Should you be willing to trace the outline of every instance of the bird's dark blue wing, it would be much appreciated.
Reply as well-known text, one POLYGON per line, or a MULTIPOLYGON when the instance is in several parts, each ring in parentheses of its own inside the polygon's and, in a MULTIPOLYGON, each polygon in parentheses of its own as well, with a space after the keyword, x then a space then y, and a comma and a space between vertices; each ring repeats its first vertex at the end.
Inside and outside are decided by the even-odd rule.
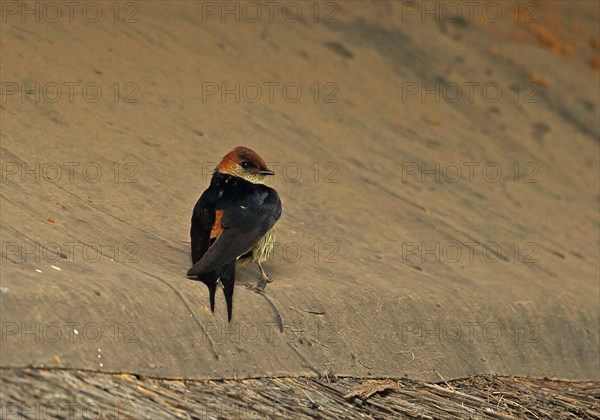
POLYGON ((191 223, 190 238, 191 236, 192 263, 195 263, 199 261, 209 248, 210 244, 210 235, 215 219, 215 215, 216 195, 214 189, 209 187, 201 196, 194 207, 191 223))
MULTIPOLYGON (((221 184, 222 188, 218 190, 213 214, 221 211, 220 219, 221 227, 220 234, 202 255, 199 261, 195 262, 188 272, 187 276, 200 276, 214 271, 235 260, 247 251, 263 236, 271 229, 281 215, 281 203, 277 192, 273 189, 261 184, 255 184, 239 179, 230 179, 226 184, 221 184)), ((203 231, 205 235, 208 228, 207 224, 212 219, 206 218, 207 223, 202 221, 203 231)), ((202 242, 198 251, 202 251, 206 242, 202 242)), ((210 228, 207 235, 210 243, 210 228)), ((217 217, 213 217, 213 224, 217 217)))

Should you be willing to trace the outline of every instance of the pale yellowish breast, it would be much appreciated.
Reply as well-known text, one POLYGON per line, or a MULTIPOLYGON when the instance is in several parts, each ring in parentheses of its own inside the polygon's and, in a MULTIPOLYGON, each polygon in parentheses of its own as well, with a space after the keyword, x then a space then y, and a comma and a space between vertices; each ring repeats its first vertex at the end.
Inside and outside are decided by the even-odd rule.
POLYGON ((275 239, 275 227, 272 227, 254 246, 251 251, 251 256, 248 262, 257 263, 261 263, 267 260, 273 251, 275 239))

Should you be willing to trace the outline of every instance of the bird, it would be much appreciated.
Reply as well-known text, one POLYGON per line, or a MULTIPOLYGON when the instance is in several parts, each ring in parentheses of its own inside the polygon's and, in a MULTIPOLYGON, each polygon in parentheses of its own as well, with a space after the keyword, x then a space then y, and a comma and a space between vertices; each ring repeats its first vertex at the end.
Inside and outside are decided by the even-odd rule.
POLYGON ((214 312, 216 288, 219 282, 223 287, 227 307, 228 323, 232 317, 236 265, 237 261, 256 263, 259 268, 261 275, 256 286, 251 288, 257 292, 262 292, 271 279, 265 272, 261 264, 269 258, 273 251, 275 238, 275 224, 281 216, 282 212, 281 200, 276 190, 263 184, 267 177, 275 174, 256 152, 246 147, 238 146, 226 154, 214 170, 209 186, 201 195, 193 209, 190 232, 192 261, 193 265, 187 272, 187 277, 203 282, 208 288, 211 312, 214 312))

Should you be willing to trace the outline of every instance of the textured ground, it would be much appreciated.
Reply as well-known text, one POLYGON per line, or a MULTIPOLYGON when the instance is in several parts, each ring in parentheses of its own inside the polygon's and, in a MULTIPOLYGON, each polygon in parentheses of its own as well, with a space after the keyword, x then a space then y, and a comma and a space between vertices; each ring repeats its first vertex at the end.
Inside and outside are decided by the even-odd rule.
POLYGON ((509 419, 515 418, 600 419, 600 383, 561 381, 557 380, 484 376, 434 383, 406 380, 338 378, 333 376, 318 378, 272 378, 245 380, 209 381, 188 381, 153 379, 124 374, 99 374, 81 371, 1 369, 0 376, 2 383, 0 396, 5 403, 2 407, 2 418, 70 418, 186 418, 209 419, 296 418, 394 418, 405 417, 427 419, 478 419, 482 418, 509 419))
MULTIPOLYGON (((57 18, 48 3, 2 1, 0 32, 1 271, 0 275, 1 367, 79 370, 187 380, 222 380, 273 377, 316 377, 331 370, 341 377, 386 377, 428 381, 486 375, 565 378, 576 381, 600 380, 599 183, 599 120, 599 1, 483 2, 457 12, 453 2, 300 2, 302 19, 287 8, 254 20, 247 2, 232 2, 242 15, 224 14, 221 2, 94 2, 101 11, 96 22, 91 8, 57 18), (274 279, 262 296, 245 290, 259 275, 255 267, 239 268, 232 324, 227 324, 223 299, 219 295, 216 314, 210 313, 205 286, 184 278, 190 263, 188 230, 191 210, 219 158, 236 145, 250 146, 263 156, 277 174, 268 182, 280 192, 283 205, 275 254, 265 267, 274 279)), ((74 383, 64 382, 64 391, 75 395, 74 383)))

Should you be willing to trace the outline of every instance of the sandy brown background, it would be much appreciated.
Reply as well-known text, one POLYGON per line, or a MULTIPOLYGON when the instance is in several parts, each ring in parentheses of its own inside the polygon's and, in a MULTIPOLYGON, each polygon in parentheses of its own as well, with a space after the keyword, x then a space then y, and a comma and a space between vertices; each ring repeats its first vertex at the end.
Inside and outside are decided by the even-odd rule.
POLYGON ((513 12, 506 3, 497 22, 479 8, 457 20, 441 3, 437 15, 425 15, 401 2, 301 3, 302 20, 288 22, 279 10, 252 23, 240 8, 240 23, 231 17, 191 2, 135 2, 114 21, 113 3, 97 2, 103 15, 93 24, 80 13, 51 22, 54 15, 40 13, 39 22, 2 5, 1 50, 2 267, 1 272, 2 367, 58 367, 134 373, 160 377, 215 378, 319 374, 397 376, 434 380, 484 373, 599 379, 598 96, 598 3, 556 1, 513 12), (237 144, 253 148, 276 169, 272 184, 281 194, 284 209, 274 259, 265 267, 274 279, 263 296, 245 291, 243 284, 256 282, 256 267, 239 268, 232 323, 227 325, 223 298, 219 296, 216 314, 210 314, 205 286, 184 278, 190 264, 188 234, 191 210, 219 158, 237 144), (406 173, 420 163, 448 170, 439 177, 406 173), (207 95, 207 88, 240 85, 240 95, 207 95), (482 168, 492 162, 503 171, 496 182, 486 180, 482 168), (493 244, 486 255, 478 244, 471 259, 466 243, 493 244), (101 98, 82 88, 90 82, 101 88, 101 98), (456 262, 451 244, 459 243, 463 254, 456 262), (463 170, 461 178, 453 181, 455 163, 463 170), (436 87, 447 95, 421 94, 436 87), (476 165, 472 180, 464 163, 476 165), (268 83, 280 83, 269 98, 268 83), (482 93, 482 86, 490 83, 497 88, 482 93), (294 103, 294 85, 303 95, 294 103), (452 100, 457 85, 463 99, 452 100), (254 102, 254 85, 263 95, 254 102), (63 94, 55 101, 56 84, 63 94))

